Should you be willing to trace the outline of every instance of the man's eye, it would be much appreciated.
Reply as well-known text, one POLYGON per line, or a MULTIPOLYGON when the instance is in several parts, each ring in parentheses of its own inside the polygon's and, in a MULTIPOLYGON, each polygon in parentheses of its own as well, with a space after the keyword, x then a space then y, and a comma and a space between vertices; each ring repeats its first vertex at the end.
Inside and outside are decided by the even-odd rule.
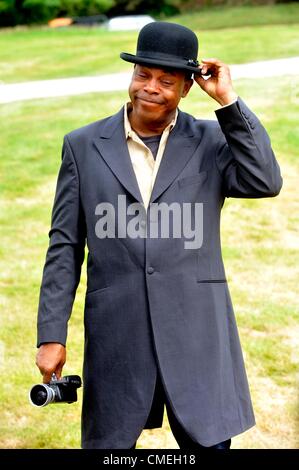
POLYGON ((173 83, 173 82, 166 80, 162 80, 162 84, 167 86, 171 86, 173 83))
POLYGON ((138 76, 142 78, 146 78, 146 74, 142 73, 140 73, 139 71, 138 76))

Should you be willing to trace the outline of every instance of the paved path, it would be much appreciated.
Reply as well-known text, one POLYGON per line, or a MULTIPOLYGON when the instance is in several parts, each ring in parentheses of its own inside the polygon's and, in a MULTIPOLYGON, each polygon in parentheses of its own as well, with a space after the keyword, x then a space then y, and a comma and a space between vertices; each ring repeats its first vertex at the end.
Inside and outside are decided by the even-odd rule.
MULTIPOLYGON (((78 77, 71 78, 24 82, 13 84, 0 84, 0 103, 5 103, 42 98, 77 95, 86 93, 97 92, 118 91, 127 90, 132 72, 105 75, 78 77)), ((235 80, 242 78, 253 78, 273 77, 291 75, 299 75, 299 57, 292 58, 264 61, 230 66, 232 78, 235 80)))

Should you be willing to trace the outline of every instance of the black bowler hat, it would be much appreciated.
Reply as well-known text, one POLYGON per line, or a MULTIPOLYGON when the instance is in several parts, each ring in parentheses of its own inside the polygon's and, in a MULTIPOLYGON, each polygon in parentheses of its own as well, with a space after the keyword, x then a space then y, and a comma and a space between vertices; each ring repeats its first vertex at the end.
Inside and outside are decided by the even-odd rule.
POLYGON ((196 73, 200 73, 199 64, 197 60, 198 48, 198 42, 197 37, 193 31, 181 25, 167 22, 158 21, 147 24, 140 30, 138 38, 136 55, 130 54, 123 52, 119 55, 122 59, 131 63, 167 67, 196 73))

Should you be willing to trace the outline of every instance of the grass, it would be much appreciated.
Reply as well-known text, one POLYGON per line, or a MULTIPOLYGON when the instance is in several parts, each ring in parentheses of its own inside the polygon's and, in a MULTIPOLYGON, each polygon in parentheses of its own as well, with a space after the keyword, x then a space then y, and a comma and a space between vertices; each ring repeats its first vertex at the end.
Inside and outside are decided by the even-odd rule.
MULTIPOLYGON (((77 404, 37 410, 28 405, 27 396, 29 387, 41 379, 35 365, 35 325, 39 289, 45 253, 57 172, 60 164, 60 148, 63 135, 70 130, 117 111, 126 98, 126 93, 106 93, 2 105, 0 109, 2 120, 2 157, 0 162, 2 178, 1 237, 2 245, 0 342, 2 354, 0 365, 2 380, 0 392, 0 447, 17 448, 75 448, 80 446, 80 414, 81 392, 77 404)), ((298 366, 298 321, 299 315, 296 296, 299 259, 295 240, 298 223, 297 171, 299 166, 296 158, 299 142, 295 108, 290 90, 291 78, 286 77, 275 81, 264 79, 249 81, 243 80, 236 83, 237 90, 263 121, 271 135, 273 146, 281 165, 284 178, 284 189, 278 198, 252 201, 233 199, 226 200, 222 218, 222 240, 228 278, 236 313, 258 426, 233 440, 233 447, 289 448, 298 446, 296 427, 296 370, 298 366)), ((69 328, 68 359, 64 373, 80 373, 83 350, 82 314, 86 279, 84 270, 69 328)), ((138 442, 138 448, 177 447, 165 418, 163 429, 143 431, 138 442)), ((195 86, 191 96, 182 102, 181 108, 197 116, 213 118, 215 105, 195 86)))
POLYGON ((279 24, 284 24, 288 25, 298 23, 298 4, 294 2, 286 5, 279 4, 275 5, 245 6, 234 7, 228 6, 218 6, 202 8, 198 11, 187 13, 173 18, 173 21, 178 22, 186 26, 196 30, 212 30, 230 28, 237 28, 251 26, 266 25, 271 26, 279 24))
MULTIPOLYGON (((46 27, 34 28, 7 29, 0 32, 0 80, 5 83, 96 74, 129 70, 131 66, 119 58, 119 52, 124 51, 135 53, 137 32, 109 32, 99 28, 81 28, 51 29, 46 27)), ((274 6, 215 8, 192 13, 171 19, 195 29, 199 39, 199 57, 218 57, 228 63, 243 63, 258 60, 294 56, 298 55, 299 45, 298 25, 299 21, 299 4, 294 4, 274 6)))
MULTIPOLYGON (((298 181, 298 148, 299 144, 298 113, 298 78, 282 77, 278 79, 240 80, 236 82, 236 90, 260 118, 269 132, 284 178, 283 190, 278 198, 258 200, 227 199, 222 216, 222 240, 225 264, 239 328, 257 421, 257 427, 233 439, 233 448, 298 448, 298 402, 296 376, 299 361, 298 348, 299 320, 298 298, 298 216, 299 212, 298 181)), ((0 106, 1 130, 0 188, 2 197, 0 203, 0 310, 0 448, 80 448, 80 410, 82 390, 77 404, 36 409, 29 405, 27 397, 29 388, 41 378, 35 365, 36 317, 40 282, 47 245, 51 211, 60 159, 61 146, 63 135, 73 129, 117 111, 127 98, 127 93, 106 93, 14 103, 0 106)), ((97 29, 74 29, 54 31, 40 28, 26 30, 7 30, 0 33, 1 80, 8 82, 115 71, 128 66, 118 58, 119 49, 133 51, 136 33, 111 34, 97 29)), ((201 47, 200 55, 215 55, 230 63, 299 54, 297 28, 299 5, 249 8, 214 9, 173 19, 195 28, 199 36, 201 47)), ((69 327, 68 358, 64 373, 81 373, 83 352, 83 310, 86 279, 84 268, 69 327)), ((214 118, 215 104, 197 87, 192 87, 191 96, 181 102, 181 109, 203 118, 214 118)), ((166 418, 161 429, 143 431, 138 442, 138 448, 177 448, 166 418)))

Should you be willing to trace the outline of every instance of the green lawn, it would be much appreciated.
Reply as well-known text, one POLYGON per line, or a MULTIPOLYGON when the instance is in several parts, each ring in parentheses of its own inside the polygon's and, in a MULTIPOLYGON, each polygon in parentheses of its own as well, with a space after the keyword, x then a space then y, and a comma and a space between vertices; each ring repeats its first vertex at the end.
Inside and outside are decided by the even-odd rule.
MULTIPOLYGON (((296 376, 299 361, 298 346, 299 329, 298 288, 299 261, 298 248, 298 216, 299 212, 298 179, 298 154, 299 140, 298 117, 298 80, 295 76, 271 79, 241 80, 235 83, 237 92, 258 115, 269 132, 274 150, 281 165, 284 183, 280 197, 260 200, 227 199, 222 216, 222 240, 225 263, 241 337, 258 426, 233 440, 233 447, 255 448, 285 448, 298 447, 298 404, 296 376)), ((0 208, 0 257, 1 261, 0 280, 0 448, 72 448, 80 446, 80 422, 81 390, 78 403, 37 409, 30 406, 27 398, 29 387, 41 379, 35 364, 36 316, 40 283, 48 240, 48 232, 57 174, 61 159, 61 145, 64 134, 77 127, 116 112, 127 98, 127 92, 88 95, 14 103, 0 106, 1 129, 0 186, 1 195, 0 208)), ((74 29, 54 31, 36 28, 31 30, 4 31, 0 33, 1 80, 8 82, 115 71, 128 66, 117 58, 120 50, 133 51, 136 34, 109 34, 99 30, 74 29)), ((217 9, 175 19, 196 28, 201 44, 200 56, 218 56, 229 63, 260 59, 298 55, 298 23, 299 4, 275 7, 217 9)), ((68 358, 64 373, 81 373, 83 346, 83 311, 85 284, 85 268, 69 326, 68 358)), ((195 85, 189 97, 181 102, 180 108, 202 118, 213 118, 216 105, 195 85)), ((166 419, 162 430, 144 431, 138 442, 139 448, 176 447, 166 419)))
MULTIPOLYGON (((13 29, 0 31, 0 80, 5 83, 96 74, 129 70, 131 66, 119 58, 119 53, 123 51, 135 53, 136 32, 108 32, 100 28, 70 28, 55 30, 43 27, 27 29, 13 29)), ((198 36, 200 45, 199 57, 218 57, 229 63, 241 63, 258 60, 293 56, 298 55, 299 45, 298 25, 299 21, 299 4, 258 7, 246 7, 216 8, 170 19, 194 28, 198 36)))
MULTIPOLYGON (((2 176, 1 231, 1 296, 0 343, 3 357, 0 366, 2 380, 0 390, 0 447, 19 448, 67 448, 80 446, 80 415, 81 391, 78 404, 35 409, 28 404, 27 395, 29 387, 41 379, 35 365, 35 326, 39 287, 44 259, 57 171, 60 163, 60 147, 64 134, 74 128, 117 111, 126 98, 126 93, 109 93, 11 104, 0 107, 2 129, 0 171, 2 176)), ((268 447, 289 448, 298 445, 296 429, 296 369, 298 365, 298 321, 299 315, 296 295, 299 260, 296 242, 299 198, 297 193, 299 132, 296 117, 297 108, 292 104, 292 79, 286 78, 278 80, 237 81, 237 91, 258 114, 269 131, 284 177, 284 187, 279 198, 260 200, 227 199, 222 218, 222 240, 227 271, 242 341, 258 426, 233 441, 234 447, 268 447)), ((70 324, 66 373, 80 373, 83 348, 82 312, 84 298, 85 278, 83 274, 70 324)), ((181 108, 201 117, 213 118, 215 104, 195 86, 189 98, 183 101, 181 108)), ((138 442, 138 447, 173 447, 175 444, 165 419, 163 430, 144 431, 138 442)))
POLYGON ((298 3, 293 2, 285 5, 281 4, 258 6, 238 6, 240 7, 220 6, 211 8, 209 7, 203 8, 197 12, 192 12, 174 17, 171 19, 193 29, 200 30, 210 30, 250 26, 267 25, 271 26, 279 24, 284 24, 288 25, 298 23, 299 9, 298 3))

